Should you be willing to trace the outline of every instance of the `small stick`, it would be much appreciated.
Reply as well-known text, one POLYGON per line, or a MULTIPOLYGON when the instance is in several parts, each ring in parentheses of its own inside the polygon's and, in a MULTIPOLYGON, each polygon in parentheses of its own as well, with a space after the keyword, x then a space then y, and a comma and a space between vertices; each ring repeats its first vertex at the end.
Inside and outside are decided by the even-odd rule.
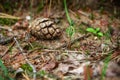
POLYGON ((14 46, 15 42, 14 40, 12 43, 6 50, 1 57, 1 58, 5 56, 8 52, 10 49, 11 48, 14 46))
POLYGON ((17 40, 15 36, 14 38, 15 42, 16 42, 17 46, 23 55, 26 61, 30 66, 33 70, 33 80, 36 80, 36 69, 30 62, 27 58, 23 50, 17 40))
POLYGON ((66 43, 56 48, 55 49, 55 50, 60 48, 65 47, 69 44, 71 45, 75 43, 76 41, 84 39, 90 36, 90 34, 86 34, 88 35, 84 35, 77 38, 73 40, 69 43, 66 43))
POLYGON ((41 59, 42 58, 45 63, 46 61, 44 57, 44 55, 41 55, 41 59))
POLYGON ((8 27, 4 27, 0 25, 0 29, 9 30, 7 31, 12 31, 12 28, 8 27))
MULTIPOLYGON (((80 10, 77 12, 81 14, 84 16, 89 18, 90 15, 91 14, 80 10)), ((100 19, 102 17, 100 16, 95 16, 95 19, 100 19)))
POLYGON ((28 76, 23 73, 22 72, 23 77, 27 80, 30 80, 28 76))
POLYGON ((87 17, 89 17, 90 14, 87 13, 80 10, 78 12, 83 15, 87 17))
POLYGON ((52 61, 56 60, 55 59, 55 56, 52 55, 52 53, 49 53, 49 57, 50 56, 52 61))
POLYGON ((4 13, 0 13, 0 18, 4 18, 17 19, 22 19, 19 17, 17 17, 10 15, 4 13))
MULTIPOLYGON (((66 50, 62 52, 74 53, 82 53, 82 51, 76 51, 68 50, 66 51, 66 50)), ((59 50, 53 50, 45 49, 42 51, 51 52, 59 52, 59 50)))

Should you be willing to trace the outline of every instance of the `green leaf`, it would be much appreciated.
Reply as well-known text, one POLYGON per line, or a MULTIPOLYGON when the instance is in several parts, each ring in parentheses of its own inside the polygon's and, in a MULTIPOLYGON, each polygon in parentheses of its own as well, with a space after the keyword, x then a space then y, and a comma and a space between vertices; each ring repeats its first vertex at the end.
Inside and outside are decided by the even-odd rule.
POLYGON ((28 64, 24 64, 20 67, 24 70, 27 70, 31 72, 33 71, 30 65, 28 64))
POLYGON ((86 31, 96 34, 96 30, 93 28, 87 28, 86 31))
POLYGON ((103 35, 103 33, 101 32, 96 33, 98 34, 98 36, 102 37, 103 35))
POLYGON ((1 58, 0 60, 0 67, 3 72, 3 76, 0 76, 0 80, 15 80, 13 79, 9 76, 7 68, 6 68, 2 62, 1 58))
POLYGON ((97 28, 95 29, 97 33, 98 32, 100 31, 100 28, 97 28))

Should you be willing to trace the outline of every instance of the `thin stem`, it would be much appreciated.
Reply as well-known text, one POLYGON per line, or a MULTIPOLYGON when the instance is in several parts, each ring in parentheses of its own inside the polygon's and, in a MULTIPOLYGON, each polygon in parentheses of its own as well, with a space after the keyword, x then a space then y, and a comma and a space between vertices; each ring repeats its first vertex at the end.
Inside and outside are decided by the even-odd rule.
POLYGON ((71 25, 72 22, 69 16, 69 14, 67 8, 66 0, 64 0, 64 5, 67 18, 70 25, 71 25))
POLYGON ((49 8, 48 13, 48 18, 50 15, 51 10, 52 0, 50 0, 49 8))

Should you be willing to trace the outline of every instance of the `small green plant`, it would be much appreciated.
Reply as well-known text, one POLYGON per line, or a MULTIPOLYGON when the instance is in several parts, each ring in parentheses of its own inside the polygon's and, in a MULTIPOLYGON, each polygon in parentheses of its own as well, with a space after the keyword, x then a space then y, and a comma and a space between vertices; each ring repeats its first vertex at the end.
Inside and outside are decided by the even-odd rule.
POLYGON ((106 74, 106 71, 108 67, 108 63, 110 62, 111 57, 111 53, 109 53, 108 57, 105 58, 103 67, 101 75, 101 80, 106 80, 104 78, 106 74))
POLYGON ((27 71, 32 72, 33 71, 29 64, 23 64, 21 67, 22 69, 27 71))
POLYGON ((45 70, 41 70, 38 72, 38 76, 39 74, 42 78, 43 77, 47 74, 45 70))
POLYGON ((13 80, 9 75, 9 73, 7 69, 4 64, 3 65, 1 58, 0 61, 0 80, 13 80))
POLYGON ((89 27, 91 28, 87 28, 86 31, 91 33, 98 37, 102 37, 103 35, 103 34, 100 30, 100 28, 95 28, 89 27))
POLYGON ((66 12, 67 19, 69 23, 70 26, 66 29, 66 33, 68 34, 69 38, 68 48, 71 48, 71 42, 72 36, 73 36, 75 32, 74 23, 71 19, 68 12, 67 7, 66 0, 64 0, 65 14, 66 12))
POLYGON ((16 23, 18 21, 15 19, 4 18, 0 18, 0 24, 3 25, 12 25, 16 23))
POLYGON ((66 0, 64 0, 64 5, 67 18, 68 21, 70 25, 66 30, 66 32, 70 38, 71 39, 75 32, 74 23, 71 19, 68 12, 67 7, 66 0))
POLYGON ((73 26, 69 26, 66 30, 66 32, 71 39, 74 34, 75 32, 75 30, 73 26))

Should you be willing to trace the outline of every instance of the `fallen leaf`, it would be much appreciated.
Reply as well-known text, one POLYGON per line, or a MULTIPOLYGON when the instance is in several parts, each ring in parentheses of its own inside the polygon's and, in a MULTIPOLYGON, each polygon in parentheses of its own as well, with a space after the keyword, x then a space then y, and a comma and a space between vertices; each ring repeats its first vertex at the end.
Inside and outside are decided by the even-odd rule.
POLYGON ((74 74, 79 75, 84 73, 84 67, 89 64, 91 63, 89 62, 85 62, 83 63, 77 68, 70 71, 68 72, 74 74))
POLYGON ((42 71, 43 70, 49 71, 53 69, 57 66, 57 62, 53 61, 49 61, 46 65, 42 67, 42 71))
POLYGON ((64 74, 67 74, 65 73, 70 72, 68 71, 72 68, 77 68, 75 66, 71 64, 69 64, 65 63, 67 64, 61 63, 57 66, 59 67, 54 71, 56 72, 60 72, 64 74))

